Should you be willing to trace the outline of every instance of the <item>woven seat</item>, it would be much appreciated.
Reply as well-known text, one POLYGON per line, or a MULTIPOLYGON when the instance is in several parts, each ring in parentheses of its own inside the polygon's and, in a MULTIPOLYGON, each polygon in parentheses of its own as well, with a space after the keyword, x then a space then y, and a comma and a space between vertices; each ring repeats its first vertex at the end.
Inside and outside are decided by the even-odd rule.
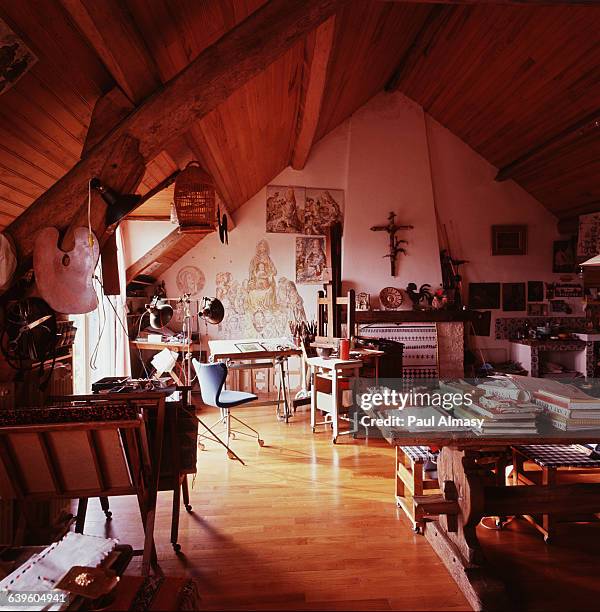
POLYGON ((594 459, 589 457, 575 445, 523 445, 523 446, 514 447, 527 459, 534 462, 541 467, 551 468, 572 467, 584 467, 596 468, 600 467, 600 459, 594 459))
POLYGON ((423 462, 427 460, 429 456, 429 450, 427 446, 400 446, 401 450, 413 461, 421 461, 423 462))
MULTIPOLYGON (((522 445, 513 447, 513 482, 517 485, 552 486, 558 484, 564 484, 567 479, 586 477, 586 481, 591 477, 600 479, 600 459, 591 458, 577 445, 557 445, 522 445), (531 466, 532 462, 538 467, 531 466)), ((523 515, 544 537, 545 542, 549 542, 555 533, 560 518, 549 514, 535 515, 523 515)), ((577 501, 573 500, 573 516, 569 517, 565 515, 560 517, 561 523, 595 520, 595 516, 583 517, 577 514, 577 501)))

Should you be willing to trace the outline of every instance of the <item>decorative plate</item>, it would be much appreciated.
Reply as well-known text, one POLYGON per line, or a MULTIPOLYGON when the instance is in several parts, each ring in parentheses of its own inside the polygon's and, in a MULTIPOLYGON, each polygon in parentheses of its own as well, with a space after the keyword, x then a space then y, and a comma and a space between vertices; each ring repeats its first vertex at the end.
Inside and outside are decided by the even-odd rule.
POLYGON ((384 309, 389 310, 395 310, 399 308, 403 302, 403 295, 400 289, 393 287, 386 287, 380 292, 379 297, 381 305, 384 309))

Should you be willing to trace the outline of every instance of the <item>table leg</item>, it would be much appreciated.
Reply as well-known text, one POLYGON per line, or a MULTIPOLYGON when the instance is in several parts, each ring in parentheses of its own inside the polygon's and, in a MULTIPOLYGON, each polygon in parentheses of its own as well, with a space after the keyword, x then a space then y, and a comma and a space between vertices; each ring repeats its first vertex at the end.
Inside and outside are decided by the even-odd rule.
POLYGON ((440 486, 446 500, 455 501, 457 512, 439 515, 437 520, 425 523, 425 535, 437 554, 442 560, 474 610, 500 610, 509 609, 510 605, 505 588, 501 581, 494 577, 487 565, 475 530, 483 516, 485 495, 481 469, 475 462, 476 453, 445 446, 441 449, 437 464, 440 486))
POLYGON ((317 398, 316 383, 316 369, 310 365, 311 389, 311 402, 310 406, 311 428, 312 432, 315 433, 316 423, 317 398))
POLYGON ((333 433, 332 440, 335 445, 338 435, 338 379, 337 372, 333 369, 332 386, 332 423, 333 433))
POLYGON ((278 358, 278 362, 280 374, 280 385, 283 397, 284 411, 284 419, 286 423, 289 421, 290 414, 290 408, 288 399, 288 395, 285 377, 285 358, 278 358))

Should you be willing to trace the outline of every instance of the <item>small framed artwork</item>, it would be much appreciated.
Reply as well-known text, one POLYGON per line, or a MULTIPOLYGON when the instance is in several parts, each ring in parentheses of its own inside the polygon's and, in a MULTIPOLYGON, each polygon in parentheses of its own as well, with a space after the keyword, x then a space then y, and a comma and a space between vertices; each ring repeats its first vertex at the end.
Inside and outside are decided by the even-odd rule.
POLYGON ((548 316, 548 305, 545 303, 529 303, 527 306, 527 314, 530 316, 548 316))
POLYGON ((500 283, 469 283, 469 307, 473 309, 500 309, 500 283))
POLYGON ((576 272, 577 265, 575 251, 576 253, 576 245, 574 239, 568 240, 553 241, 553 266, 552 271, 555 273, 572 273, 576 272))
POLYGON ((527 251, 527 225, 492 225, 492 255, 525 255, 527 251))
POLYGON ((572 310, 571 306, 564 300, 551 300, 550 302, 551 312, 556 313, 564 312, 566 314, 571 314, 572 310))
POLYGON ((355 309, 358 311, 370 311, 370 294, 365 292, 359 292, 355 298, 355 309))
POLYGON ((527 286, 527 298, 528 302, 540 302, 544 300, 544 285, 543 281, 528 281, 527 286))
POLYGON ((248 342, 244 343, 236 343, 235 345, 241 353, 261 352, 265 350, 261 344, 257 342, 248 342))
POLYGON ((502 309, 505 311, 526 311, 526 301, 525 282, 521 283, 502 283, 502 309))

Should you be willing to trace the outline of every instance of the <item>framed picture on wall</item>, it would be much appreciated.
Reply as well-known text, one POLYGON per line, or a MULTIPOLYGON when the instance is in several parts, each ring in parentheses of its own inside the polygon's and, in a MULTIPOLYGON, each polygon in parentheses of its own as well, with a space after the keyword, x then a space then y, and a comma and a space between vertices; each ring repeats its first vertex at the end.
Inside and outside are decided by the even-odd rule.
POLYGON ((527 314, 530 316, 548 316, 548 304, 544 303, 529 303, 527 306, 527 314))
POLYGON ((544 300, 544 285, 543 281, 528 281, 527 286, 527 302, 540 302, 544 300))
POLYGON ((502 309, 505 311, 522 311, 526 310, 526 306, 525 283, 502 283, 502 309))
POLYGON ((496 256, 503 255, 525 255, 527 251, 527 225, 492 225, 492 255, 496 256))
POLYGON ((500 309, 500 283, 469 283, 469 307, 473 309, 500 309))
POLYGON ((572 273, 576 272, 577 265, 575 252, 576 246, 574 239, 568 240, 553 241, 553 266, 552 271, 555 273, 572 273))

